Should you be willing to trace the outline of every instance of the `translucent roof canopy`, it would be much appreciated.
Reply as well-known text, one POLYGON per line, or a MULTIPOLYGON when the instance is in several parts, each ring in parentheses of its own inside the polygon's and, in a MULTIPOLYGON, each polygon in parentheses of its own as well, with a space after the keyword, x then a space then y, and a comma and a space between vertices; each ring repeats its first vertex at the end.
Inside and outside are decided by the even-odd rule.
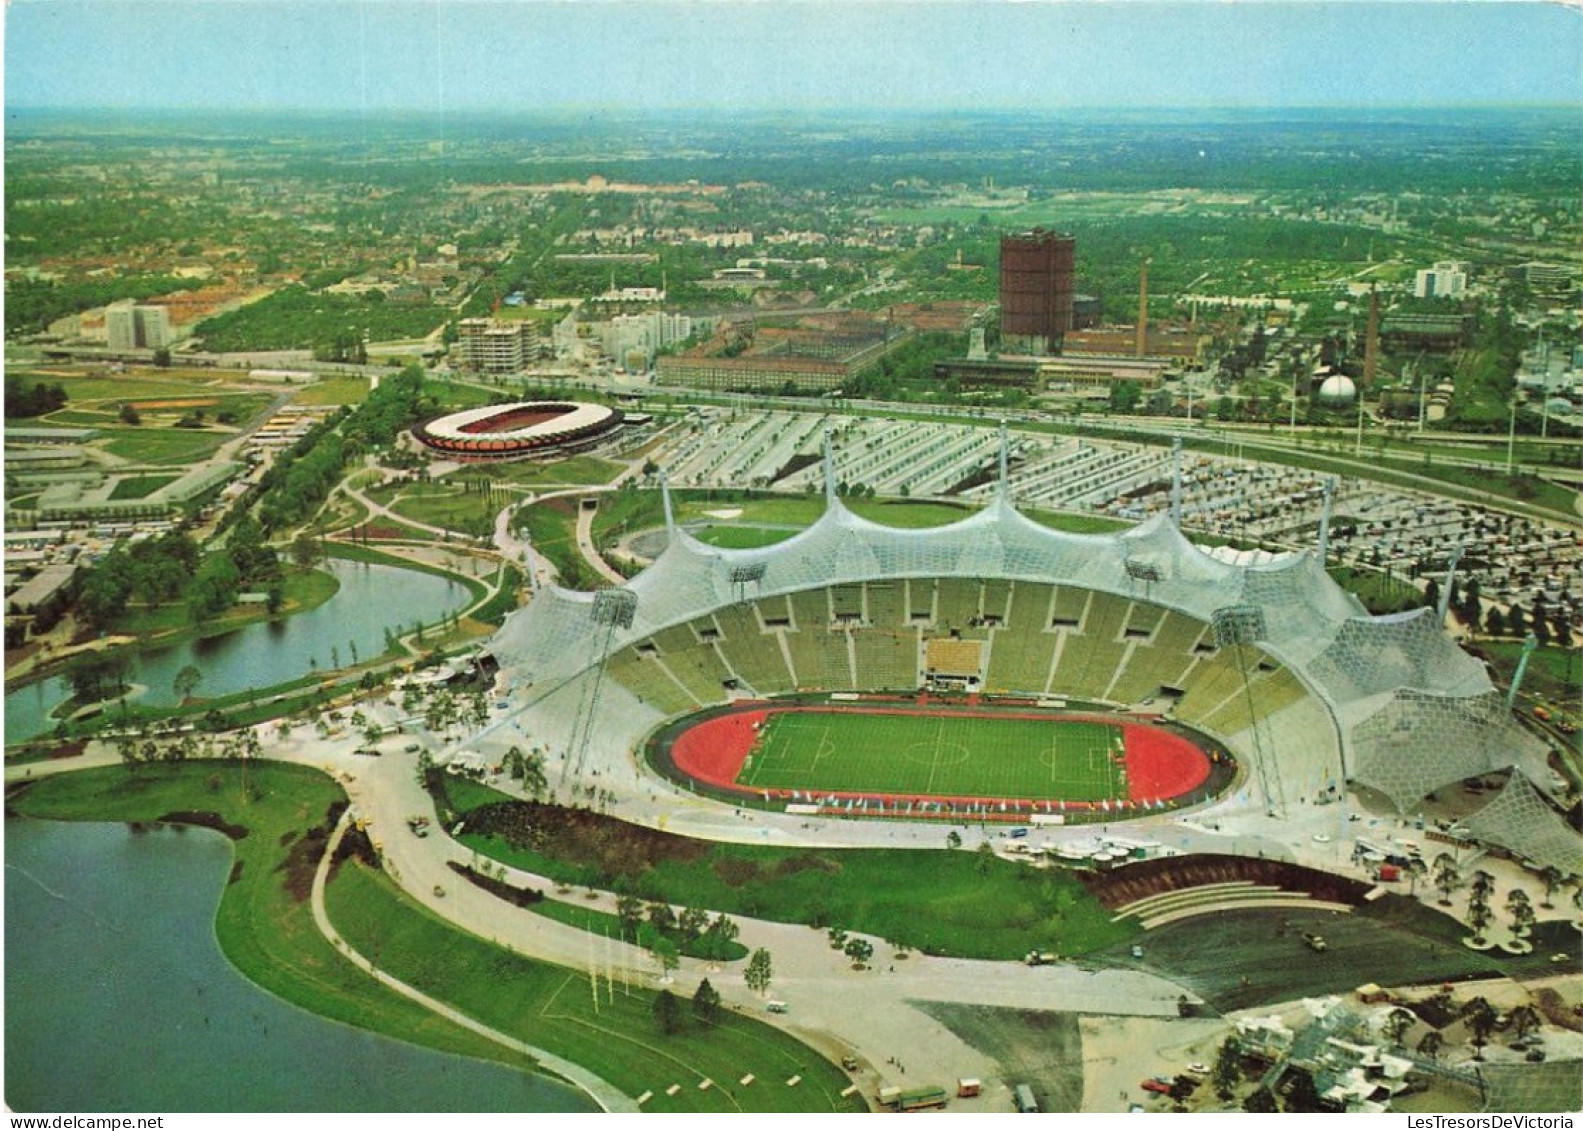
MULTIPOLYGON (((857 516, 832 496, 818 522, 782 543, 757 549, 724 549, 706 545, 671 523, 668 546, 654 563, 624 586, 637 598, 630 625, 594 622, 594 594, 548 586, 504 623, 491 647, 523 702, 536 701, 622 648, 728 604, 835 584, 931 577, 995 578, 1067 585, 1149 601, 1209 623, 1216 610, 1237 605, 1259 609, 1264 625, 1260 646, 1284 663, 1330 711, 1349 776, 1378 790, 1403 811, 1437 788, 1476 773, 1514 767, 1544 783, 1545 745, 1511 722, 1482 666, 1443 634, 1431 609, 1375 618, 1329 576, 1317 554, 1305 551, 1250 565, 1220 561, 1191 544, 1164 514, 1117 534, 1076 534, 1050 529, 1019 513, 1002 493, 991 505, 955 523, 927 529, 896 529, 857 516)), ((1280 735, 1275 736, 1273 756, 1280 757, 1280 735)))

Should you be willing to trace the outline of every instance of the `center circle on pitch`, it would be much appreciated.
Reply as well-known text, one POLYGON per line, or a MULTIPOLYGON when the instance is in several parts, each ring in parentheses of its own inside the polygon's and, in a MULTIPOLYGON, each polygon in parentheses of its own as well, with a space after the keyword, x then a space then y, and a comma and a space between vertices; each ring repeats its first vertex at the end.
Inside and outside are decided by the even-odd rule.
POLYGON ((945 742, 926 741, 915 743, 905 748, 904 757, 909 764, 921 766, 947 766, 963 764, 969 760, 969 752, 966 746, 956 742, 945 742))

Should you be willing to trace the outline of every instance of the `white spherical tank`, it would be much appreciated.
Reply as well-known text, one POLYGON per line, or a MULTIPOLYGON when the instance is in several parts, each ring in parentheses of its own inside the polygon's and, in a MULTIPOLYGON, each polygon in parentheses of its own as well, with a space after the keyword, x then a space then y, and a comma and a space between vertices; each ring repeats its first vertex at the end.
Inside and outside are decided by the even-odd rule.
POLYGON ((1327 407, 1340 407, 1350 405, 1355 401, 1357 392, 1355 383, 1346 375, 1336 374, 1325 379, 1320 386, 1316 397, 1320 404, 1327 407))

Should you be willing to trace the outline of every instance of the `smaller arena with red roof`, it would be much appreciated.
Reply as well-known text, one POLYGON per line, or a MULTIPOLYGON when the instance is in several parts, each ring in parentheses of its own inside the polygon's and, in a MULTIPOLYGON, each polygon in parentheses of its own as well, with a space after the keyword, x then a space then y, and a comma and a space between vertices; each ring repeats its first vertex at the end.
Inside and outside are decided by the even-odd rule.
POLYGON ((595 447, 619 430, 624 420, 620 410, 589 403, 540 401, 491 405, 452 414, 413 428, 413 436, 427 448, 461 460, 508 460, 563 455, 595 447))

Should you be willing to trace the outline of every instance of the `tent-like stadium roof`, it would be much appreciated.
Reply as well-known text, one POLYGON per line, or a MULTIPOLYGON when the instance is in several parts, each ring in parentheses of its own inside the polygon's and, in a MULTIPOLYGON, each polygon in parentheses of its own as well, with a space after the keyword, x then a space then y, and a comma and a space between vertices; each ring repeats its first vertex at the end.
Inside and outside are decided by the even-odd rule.
MULTIPOLYGON (((1510 720, 1482 666, 1442 633, 1430 609, 1374 618, 1329 576, 1316 552, 1305 551, 1254 564, 1230 564, 1195 547, 1164 515, 1112 534, 1074 534, 1045 527, 1018 512, 1002 492, 989 506, 955 523, 927 529, 897 529, 856 516, 828 491, 826 510, 815 524, 781 543, 751 550, 707 546, 674 524, 667 499, 668 545, 655 562, 623 587, 633 601, 630 624, 606 623, 594 632, 595 594, 549 586, 505 622, 491 645, 507 677, 527 702, 537 701, 623 647, 731 603, 835 584, 924 577, 991 578, 1062 584, 1146 600, 1206 621, 1228 606, 1257 607, 1265 623, 1261 646, 1292 670, 1332 714, 1349 775, 1383 793, 1400 811, 1409 809, 1430 792, 1473 774, 1512 767, 1544 782, 1545 746, 1510 720)), ((1490 826, 1485 839, 1504 844, 1502 829, 1490 826)))

